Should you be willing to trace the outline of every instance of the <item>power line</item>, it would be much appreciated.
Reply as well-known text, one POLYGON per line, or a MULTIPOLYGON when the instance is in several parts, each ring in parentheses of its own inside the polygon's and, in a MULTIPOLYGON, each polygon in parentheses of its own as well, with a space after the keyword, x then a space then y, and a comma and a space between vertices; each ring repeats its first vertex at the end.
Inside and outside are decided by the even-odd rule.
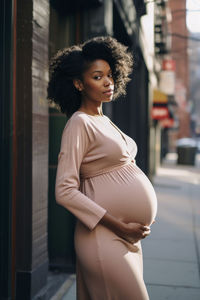
POLYGON ((181 12, 199 12, 200 10, 200 9, 177 9, 175 10, 171 10, 172 15, 173 14, 181 12))
POLYGON ((200 42, 200 38, 197 38, 192 36, 182 35, 178 33, 168 33, 168 35, 169 35, 180 38, 185 39, 194 40, 192 41, 200 42))

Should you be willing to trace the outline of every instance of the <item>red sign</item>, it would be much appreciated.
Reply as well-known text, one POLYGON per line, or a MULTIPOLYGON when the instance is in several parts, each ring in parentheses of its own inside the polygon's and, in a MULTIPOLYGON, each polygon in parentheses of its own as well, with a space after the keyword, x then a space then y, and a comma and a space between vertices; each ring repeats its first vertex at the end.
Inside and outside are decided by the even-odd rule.
POLYGON ((172 118, 165 118, 167 119, 162 119, 160 122, 162 127, 166 128, 170 128, 173 127, 174 123, 174 119, 172 118))
POLYGON ((171 59, 164 59, 162 62, 162 70, 172 71, 176 71, 175 70, 176 65, 175 67, 175 61, 171 59))
POLYGON ((152 119, 159 120, 164 119, 169 117, 169 112, 167 107, 159 107, 154 106, 153 108, 152 106, 152 119))

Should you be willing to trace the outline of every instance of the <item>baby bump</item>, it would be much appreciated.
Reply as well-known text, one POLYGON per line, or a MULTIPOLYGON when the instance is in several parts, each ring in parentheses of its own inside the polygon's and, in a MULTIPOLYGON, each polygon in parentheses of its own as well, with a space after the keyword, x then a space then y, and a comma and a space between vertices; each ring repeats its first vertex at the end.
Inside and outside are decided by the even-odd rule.
POLYGON ((136 222, 147 225, 151 224, 155 218, 157 210, 157 200, 154 189, 151 183, 144 173, 134 164, 130 164, 119 168, 119 169, 108 172, 86 180, 84 183, 84 193, 93 200, 107 210, 110 214, 127 223, 130 222, 136 222))

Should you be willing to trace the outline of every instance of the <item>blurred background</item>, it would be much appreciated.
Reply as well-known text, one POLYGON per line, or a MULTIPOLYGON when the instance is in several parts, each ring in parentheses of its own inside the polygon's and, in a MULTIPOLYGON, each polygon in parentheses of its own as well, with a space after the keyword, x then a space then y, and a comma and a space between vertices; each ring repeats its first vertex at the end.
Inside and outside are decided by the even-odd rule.
MULTIPOLYGON (((59 49, 80 43, 94 36, 110 35, 127 46, 134 56, 134 69, 127 90, 126 96, 104 106, 104 113, 112 119, 123 131, 134 139, 138 146, 137 164, 153 182, 160 198, 160 211, 166 212, 163 203, 168 199, 172 199, 167 217, 175 211, 174 219, 167 220, 173 233, 182 234, 176 230, 179 224, 192 228, 189 234, 192 238, 179 248, 174 248, 174 254, 180 251, 190 242, 196 250, 187 249, 188 255, 181 259, 187 264, 191 263, 194 269, 180 269, 176 278, 189 273, 195 275, 185 282, 171 283, 171 273, 161 280, 154 275, 155 281, 151 282, 150 278, 153 274, 165 272, 169 261, 177 261, 177 257, 161 257, 160 261, 168 261, 157 271, 146 257, 151 275, 145 274, 145 279, 154 300, 171 299, 199 299, 200 295, 199 237, 197 233, 199 228, 199 199, 200 134, 200 0, 194 0, 51 0, 1 0, 0 5, 0 97, 0 135, 1 141, 0 164, 1 168, 0 229, 0 299, 63 299, 55 296, 64 282, 67 290, 73 281, 71 276, 75 271, 75 262, 73 240, 74 219, 72 215, 55 203, 54 190, 57 161, 62 131, 67 121, 66 117, 47 103, 48 64, 50 59, 59 49), (182 207, 183 202, 179 203, 176 197, 182 193, 186 203, 194 198, 189 207, 190 214, 181 216, 181 221, 177 223, 178 208, 171 206, 174 202, 182 207), (171 287, 173 292, 161 297, 159 287, 171 287), (186 298, 181 293, 177 294, 177 287, 190 288, 186 298), (181 224, 183 220, 189 220, 187 224, 181 224), (153 285, 159 288, 153 290, 153 285)), ((166 215, 161 213, 158 217, 162 230, 167 232, 166 215)), ((159 226, 155 224, 155 240, 161 244, 159 226)), ((144 248, 147 254, 156 252, 153 246, 147 243, 144 248)), ((164 240, 174 246, 173 241, 175 237, 171 235, 164 240)))

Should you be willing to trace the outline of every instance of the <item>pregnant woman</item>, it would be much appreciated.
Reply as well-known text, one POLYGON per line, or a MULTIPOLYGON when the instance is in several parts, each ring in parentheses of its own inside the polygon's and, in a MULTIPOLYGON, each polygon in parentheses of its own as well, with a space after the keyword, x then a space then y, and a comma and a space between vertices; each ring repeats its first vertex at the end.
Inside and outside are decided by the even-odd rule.
POLYGON ((110 119, 103 114, 102 103, 111 101, 124 92, 132 67, 132 58, 126 47, 110 37, 96 37, 79 46, 73 46, 58 52, 52 60, 50 67, 50 79, 48 89, 48 98, 59 106, 62 112, 67 115, 69 119, 63 131, 56 178, 56 201, 74 214, 77 219, 75 234, 75 247, 77 258, 77 300, 145 300, 149 299, 143 277, 143 265, 141 244, 140 240, 149 235, 151 225, 155 219, 157 208, 157 199, 153 188, 150 182, 143 172, 136 166, 135 159, 137 148, 136 143, 119 129, 110 119))

